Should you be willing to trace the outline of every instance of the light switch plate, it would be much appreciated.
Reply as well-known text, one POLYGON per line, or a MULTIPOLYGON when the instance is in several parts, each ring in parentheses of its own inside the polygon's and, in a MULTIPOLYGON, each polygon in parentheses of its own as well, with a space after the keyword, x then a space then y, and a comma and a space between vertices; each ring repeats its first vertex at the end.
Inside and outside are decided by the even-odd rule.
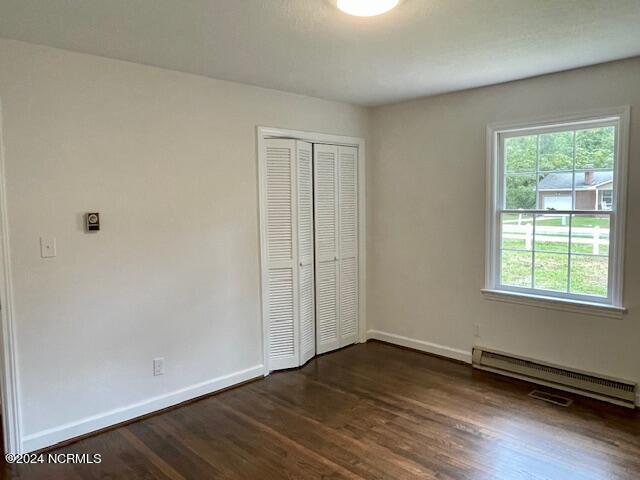
POLYGON ((41 258, 50 258, 55 257, 57 253, 56 250, 56 239, 52 237, 40 237, 41 258))

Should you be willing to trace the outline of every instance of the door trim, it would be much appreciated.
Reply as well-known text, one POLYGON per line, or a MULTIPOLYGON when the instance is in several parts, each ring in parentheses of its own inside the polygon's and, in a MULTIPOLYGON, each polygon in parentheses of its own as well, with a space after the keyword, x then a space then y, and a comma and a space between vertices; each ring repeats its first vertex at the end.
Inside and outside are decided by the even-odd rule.
POLYGON ((266 300, 263 295, 263 288, 266 283, 266 259, 264 253, 266 249, 265 220, 264 203, 262 187, 263 165, 262 156, 265 138, 284 138, 304 141, 312 143, 323 143, 336 145, 357 147, 358 151, 358 252, 359 313, 358 340, 361 344, 366 341, 366 163, 365 140, 360 137, 345 136, 264 126, 257 126, 257 155, 258 209, 260 258, 261 300, 261 318, 263 334, 262 348, 264 369, 264 374, 268 375, 270 371, 267 346, 268 336, 268 326, 264 314, 266 300))
POLYGON ((0 374, 1 381, 2 413, 2 423, 4 439, 5 453, 17 454, 22 452, 21 417, 19 394, 19 374, 17 366, 16 333, 14 314, 14 305, 12 276, 6 194, 5 156, 2 118, 3 120, 2 103, 0 98, 0 321, 1 325, 0 334, 2 345, 1 369, 0 374))

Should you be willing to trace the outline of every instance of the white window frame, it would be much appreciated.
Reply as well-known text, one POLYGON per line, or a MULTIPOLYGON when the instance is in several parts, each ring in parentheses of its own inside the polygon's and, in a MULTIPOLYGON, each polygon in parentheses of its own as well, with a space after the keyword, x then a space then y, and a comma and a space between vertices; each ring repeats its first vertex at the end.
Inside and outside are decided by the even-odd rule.
MULTIPOLYGON (((487 151, 486 249, 485 268, 485 288, 481 290, 487 299, 506 302, 617 318, 627 311, 623 305, 623 279, 627 189, 627 170, 628 162, 630 106, 624 106, 561 116, 541 118, 518 122, 489 124, 486 131, 487 151), (611 223, 609 258, 608 298, 500 285, 500 206, 502 201, 504 177, 502 147, 505 138, 530 134, 548 133, 580 128, 598 127, 606 125, 616 125, 615 147, 616 151, 613 179, 613 207, 610 213, 611 223)), ((571 212, 553 211, 558 214, 571 212)))

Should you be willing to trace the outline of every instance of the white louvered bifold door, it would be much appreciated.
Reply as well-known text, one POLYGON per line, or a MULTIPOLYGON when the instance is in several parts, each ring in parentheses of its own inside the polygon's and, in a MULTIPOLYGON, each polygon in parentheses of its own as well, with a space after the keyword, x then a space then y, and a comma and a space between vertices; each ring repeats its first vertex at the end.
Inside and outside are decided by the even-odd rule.
POLYGON ((358 338, 358 307, 359 303, 358 272, 358 189, 357 179, 358 153, 357 148, 340 146, 338 150, 338 172, 339 236, 339 253, 338 257, 339 287, 339 327, 340 347, 355 343, 358 338))
POLYGON ((263 274, 263 307, 267 340, 267 349, 269 360, 269 370, 275 370, 299 366, 299 333, 298 300, 297 230, 296 207, 296 144, 295 140, 273 139, 265 139, 262 159, 263 243, 263 250, 265 270, 263 274))
POLYGON ((316 348, 315 329, 314 261, 313 186, 313 179, 312 144, 305 142, 297 141, 297 202, 299 287, 300 350, 300 364, 304 364, 315 355, 316 348))
POLYGON ((314 194, 315 230, 316 296, 316 351, 320 354, 340 347, 338 315, 338 194, 337 169, 338 146, 314 144, 314 194))

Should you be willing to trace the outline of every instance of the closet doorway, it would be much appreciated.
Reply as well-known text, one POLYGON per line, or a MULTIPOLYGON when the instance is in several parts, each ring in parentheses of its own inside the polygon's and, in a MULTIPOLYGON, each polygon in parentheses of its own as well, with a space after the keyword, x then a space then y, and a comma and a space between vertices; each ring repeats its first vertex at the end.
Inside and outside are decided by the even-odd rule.
POLYGON ((364 139, 258 127, 258 156, 263 342, 265 372, 301 366, 314 356, 365 340, 365 239, 364 139))

